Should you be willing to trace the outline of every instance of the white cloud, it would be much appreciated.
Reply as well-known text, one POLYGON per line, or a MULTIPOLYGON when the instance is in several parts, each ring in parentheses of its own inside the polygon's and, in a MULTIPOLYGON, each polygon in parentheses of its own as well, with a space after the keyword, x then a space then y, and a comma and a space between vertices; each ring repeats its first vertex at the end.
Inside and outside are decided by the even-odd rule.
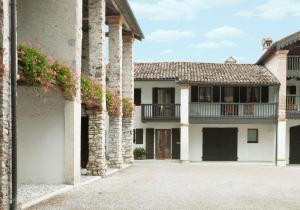
POLYGON ((175 51, 169 49, 169 50, 162 51, 161 54, 164 55, 171 54, 175 51))
POLYGON ((298 0, 267 0, 269 1, 265 3, 256 7, 255 9, 251 10, 243 10, 236 13, 237 16, 250 18, 254 17, 258 17, 269 20, 273 20, 282 19, 288 16, 288 15, 295 16, 300 16, 300 1, 298 0))
POLYGON ((158 42, 173 42, 178 40, 179 39, 186 38, 190 38, 194 37, 194 33, 190 31, 185 31, 169 30, 158 30, 154 32, 153 32, 147 36, 147 38, 149 41, 158 42))
POLYGON ((192 44, 188 46, 192 48, 205 49, 213 49, 228 48, 237 47, 237 44, 231 41, 221 41, 219 42, 203 42, 199 44, 192 44))
POLYGON ((240 29, 229 26, 224 26, 217 28, 210 31, 205 34, 206 39, 207 38, 222 39, 227 38, 225 39, 231 38, 235 38, 240 36, 243 35, 243 31, 240 29))
POLYGON ((192 19, 196 17, 199 10, 204 9, 223 6, 230 5, 239 2, 244 1, 242 0, 185 0, 156 0, 158 1, 149 0, 141 2, 141 0, 131 0, 130 3, 134 11, 137 16, 153 20, 157 20, 184 19, 192 19))

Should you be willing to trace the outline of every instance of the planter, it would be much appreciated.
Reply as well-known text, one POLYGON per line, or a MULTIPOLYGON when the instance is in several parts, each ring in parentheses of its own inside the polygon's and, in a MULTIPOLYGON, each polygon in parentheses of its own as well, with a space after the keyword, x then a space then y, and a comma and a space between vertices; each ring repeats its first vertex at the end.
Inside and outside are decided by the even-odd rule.
POLYGON ((146 158, 146 156, 144 155, 142 156, 134 156, 134 159, 137 160, 145 160, 146 158))

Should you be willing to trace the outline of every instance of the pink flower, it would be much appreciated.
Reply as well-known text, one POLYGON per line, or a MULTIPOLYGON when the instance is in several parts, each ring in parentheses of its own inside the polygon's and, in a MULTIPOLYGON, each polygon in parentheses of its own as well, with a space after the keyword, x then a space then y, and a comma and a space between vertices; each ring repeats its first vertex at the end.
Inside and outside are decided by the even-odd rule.
POLYGON ((38 81, 41 81, 41 78, 40 77, 36 77, 37 82, 38 81))

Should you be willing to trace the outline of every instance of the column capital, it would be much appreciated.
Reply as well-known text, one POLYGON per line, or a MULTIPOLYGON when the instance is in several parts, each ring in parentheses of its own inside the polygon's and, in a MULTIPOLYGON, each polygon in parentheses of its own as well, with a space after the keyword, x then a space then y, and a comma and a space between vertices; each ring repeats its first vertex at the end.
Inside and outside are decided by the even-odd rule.
POLYGON ((123 20, 122 16, 106 16, 106 23, 109 25, 121 25, 123 24, 123 20))
POLYGON ((133 34, 123 34, 123 42, 128 43, 134 42, 135 38, 133 34))
POLYGON ((189 89, 189 84, 181 84, 180 87, 180 89, 189 89))

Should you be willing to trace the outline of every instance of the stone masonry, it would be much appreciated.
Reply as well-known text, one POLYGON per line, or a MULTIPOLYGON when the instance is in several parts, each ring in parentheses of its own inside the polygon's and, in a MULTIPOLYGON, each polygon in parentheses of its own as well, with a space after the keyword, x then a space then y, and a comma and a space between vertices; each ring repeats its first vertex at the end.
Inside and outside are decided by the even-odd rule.
POLYGON ((89 30, 88 35, 89 45, 88 43, 89 54, 88 58, 89 74, 95 77, 102 86, 103 90, 102 107, 101 111, 88 111, 89 119, 89 160, 87 168, 88 170, 88 175, 96 175, 101 176, 105 174, 106 170, 105 141, 106 109, 106 96, 105 92, 106 84, 106 71, 104 61, 104 46, 105 34, 104 30, 105 18, 105 0, 88 0, 88 26, 89 30))
MULTIPOLYGON (((133 46, 134 36, 132 35, 124 35, 123 38, 123 70, 122 75, 123 73, 122 82, 122 92, 123 98, 127 98, 133 102, 134 88, 134 76, 133 53, 133 46)), ((127 117, 123 116, 122 123, 122 152, 123 158, 125 163, 132 163, 133 161, 133 116, 129 117, 127 117)))
POLYGON ((10 176, 11 154, 11 138, 10 103, 10 87, 9 64, 9 0, 0 0, 0 26, 1 30, 0 39, 1 49, 0 88, 0 105, 1 109, 0 116, 0 175, 0 210, 8 210, 10 203, 10 176))
MULTIPOLYGON (((114 16, 112 17, 107 17, 107 22, 109 26, 109 68, 107 72, 108 86, 112 91, 116 91, 119 95, 122 100, 122 55, 123 51, 122 48, 123 44, 122 39, 122 20, 120 16, 114 16)), ((118 168, 122 167, 123 160, 122 155, 122 116, 121 114, 118 116, 110 116, 109 123, 108 146, 108 163, 110 167, 114 168, 118 168)), ((119 108, 122 110, 122 101, 119 108)))

